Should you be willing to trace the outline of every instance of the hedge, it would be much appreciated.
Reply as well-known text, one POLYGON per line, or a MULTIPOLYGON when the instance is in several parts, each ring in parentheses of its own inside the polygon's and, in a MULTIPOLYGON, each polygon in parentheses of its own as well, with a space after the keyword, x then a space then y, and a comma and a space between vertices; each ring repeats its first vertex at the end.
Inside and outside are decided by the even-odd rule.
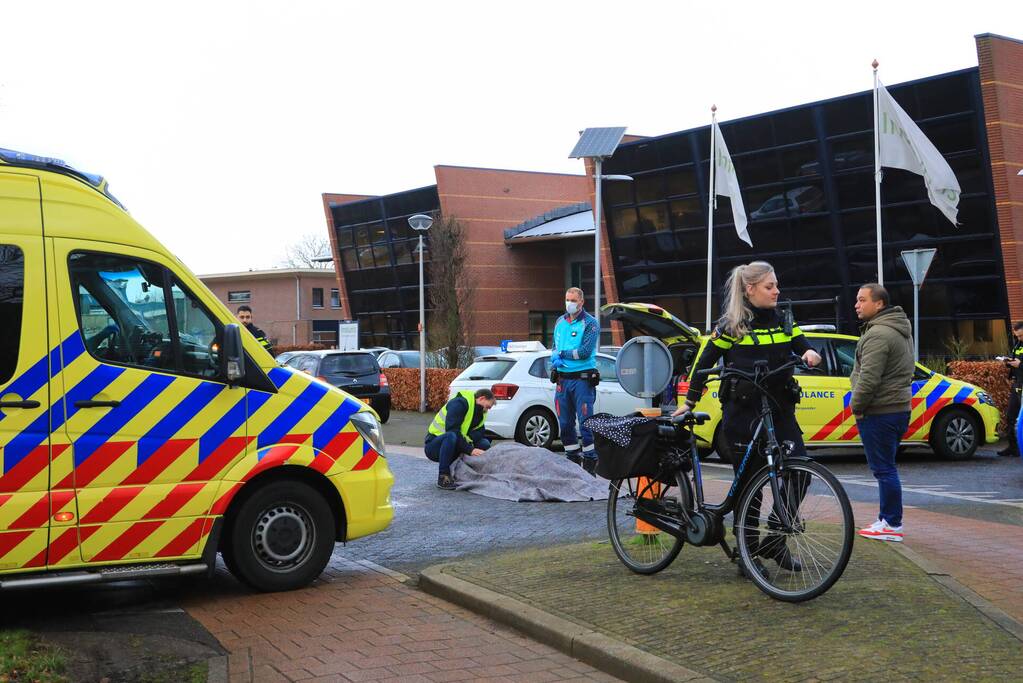
POLYGON ((1001 414, 1000 430, 1004 433, 1005 429, 1005 416, 1008 406, 1010 387, 1010 382, 1006 366, 998 361, 953 361, 948 364, 948 375, 953 378, 979 386, 988 392, 1001 414))
MULTIPOLYGON (((392 410, 418 410, 420 399, 420 370, 416 368, 385 368, 383 371, 388 380, 391 390, 392 410)), ((463 371, 458 369, 436 369, 426 368, 427 405, 430 410, 439 410, 447 400, 450 392, 450 383, 463 371)))

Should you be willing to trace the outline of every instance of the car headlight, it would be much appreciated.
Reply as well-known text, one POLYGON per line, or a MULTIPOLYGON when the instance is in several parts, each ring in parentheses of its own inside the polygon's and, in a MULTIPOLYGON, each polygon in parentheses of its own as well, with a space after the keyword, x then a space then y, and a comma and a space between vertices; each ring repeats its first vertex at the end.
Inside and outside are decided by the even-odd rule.
POLYGON ((995 404, 991 397, 988 393, 984 392, 978 392, 977 396, 979 403, 994 406, 995 404))
POLYGON ((369 411, 364 411, 353 414, 350 419, 353 425, 366 442, 380 455, 385 455, 385 444, 380 423, 374 414, 369 411))

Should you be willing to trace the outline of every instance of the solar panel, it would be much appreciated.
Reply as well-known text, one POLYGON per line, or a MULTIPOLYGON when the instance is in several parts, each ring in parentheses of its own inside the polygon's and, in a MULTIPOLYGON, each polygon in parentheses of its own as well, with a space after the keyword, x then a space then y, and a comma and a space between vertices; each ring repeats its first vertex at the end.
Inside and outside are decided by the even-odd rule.
POLYGON ((607 128, 588 128, 583 131, 576 145, 570 154, 569 158, 611 157, 625 133, 626 127, 609 127, 607 128))

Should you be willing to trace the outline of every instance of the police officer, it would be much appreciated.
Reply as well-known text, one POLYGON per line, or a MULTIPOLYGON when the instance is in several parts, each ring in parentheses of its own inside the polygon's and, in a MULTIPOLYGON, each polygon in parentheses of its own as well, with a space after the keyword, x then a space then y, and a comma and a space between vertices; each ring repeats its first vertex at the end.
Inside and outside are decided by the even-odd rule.
POLYGON ((1016 423, 1021 407, 1021 391, 1023 391, 1023 321, 1015 321, 1012 326, 1014 338, 1014 343, 1009 355, 1009 360, 1005 361, 1007 366, 1011 382, 1009 402, 1007 410, 1007 420, 1008 446, 997 454, 1007 457, 1020 455, 1016 431, 1016 423))
POLYGON ((595 389, 600 380, 596 368, 596 354, 600 333, 597 320, 583 309, 584 297, 581 289, 573 287, 567 290, 565 296, 565 315, 559 318, 554 331, 554 349, 551 354, 552 370, 552 379, 557 385, 555 403, 560 429, 560 437, 568 459, 577 464, 581 464, 588 473, 593 474, 597 463, 592 433, 582 423, 594 413, 595 389), (576 424, 577 420, 579 425, 577 434, 576 424), (582 442, 580 451, 579 436, 582 442))
MULTIPOLYGON (((713 367, 723 358, 726 366, 751 373, 757 361, 767 361, 770 370, 790 361, 794 352, 810 366, 817 366, 822 359, 810 346, 802 332, 794 325, 789 331, 777 306, 779 291, 774 268, 767 262, 755 261, 747 265, 739 265, 731 271, 725 287, 726 303, 724 313, 697 363, 686 399, 673 415, 680 415, 694 408, 702 393, 706 380, 695 372, 713 367)), ((743 453, 734 451, 735 444, 748 444, 753 438, 752 431, 760 411, 760 398, 741 382, 730 381, 731 386, 718 389, 722 402, 722 418, 721 427, 734 469, 738 470, 743 453)), ((806 456, 805 446, 795 415, 795 406, 799 398, 799 387, 791 372, 780 374, 770 380, 772 414, 778 441, 791 441, 795 446, 794 455, 806 456)), ((774 559, 784 570, 797 571, 802 569, 783 543, 760 544, 759 556, 774 559)), ((767 462, 755 449, 755 458, 747 464, 740 487, 767 462)), ((756 526, 756 520, 747 520, 746 526, 756 526)))
POLYGON ((253 324, 253 315, 251 306, 243 304, 237 308, 236 313, 237 318, 256 339, 271 356, 273 356, 273 346, 267 338, 265 332, 253 324))

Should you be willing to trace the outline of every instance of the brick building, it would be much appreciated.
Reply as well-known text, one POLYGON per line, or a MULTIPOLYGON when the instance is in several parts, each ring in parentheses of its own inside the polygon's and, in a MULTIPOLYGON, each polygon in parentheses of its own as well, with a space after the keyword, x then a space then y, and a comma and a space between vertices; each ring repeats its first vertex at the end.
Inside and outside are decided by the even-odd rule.
MULTIPOLYGON (((478 345, 506 338, 548 340, 553 319, 562 309, 561 290, 573 284, 592 292, 592 169, 587 163, 579 176, 436 166, 436 185, 380 197, 323 194, 343 305, 360 319, 363 343, 412 348, 417 342, 418 305, 415 236, 405 221, 412 212, 455 216, 466 223, 473 276, 478 345)), ((950 163, 962 187, 958 227, 951 224, 929 203, 921 177, 896 169, 885 169, 882 196, 885 281, 897 302, 911 309, 912 288, 899 252, 909 249, 938 249, 921 296, 921 353, 944 354, 949 339, 958 339, 972 355, 992 355, 1004 349, 1010 319, 1023 319, 1023 178, 1016 175, 1023 166, 1023 41, 985 33, 976 37, 979 66, 886 87, 950 163)), ((836 323, 843 331, 856 332, 853 302, 859 284, 876 279, 874 216, 872 93, 866 91, 721 123, 721 128, 736 166, 755 250, 737 240, 727 199, 715 211, 714 289, 719 291, 730 268, 758 257, 769 260, 777 269, 784 297, 792 299, 800 321, 836 323)), ((606 183, 603 194, 602 291, 609 300, 658 303, 693 325, 704 326, 709 126, 650 138, 627 138, 604 164, 604 173, 631 175, 635 182, 606 183)))
POLYGON ((336 345, 339 321, 345 318, 334 269, 282 268, 268 270, 202 275, 198 276, 213 293, 233 311, 243 304, 252 306, 255 325, 264 330, 274 345, 308 344, 312 342, 321 343, 329 346, 336 345))

